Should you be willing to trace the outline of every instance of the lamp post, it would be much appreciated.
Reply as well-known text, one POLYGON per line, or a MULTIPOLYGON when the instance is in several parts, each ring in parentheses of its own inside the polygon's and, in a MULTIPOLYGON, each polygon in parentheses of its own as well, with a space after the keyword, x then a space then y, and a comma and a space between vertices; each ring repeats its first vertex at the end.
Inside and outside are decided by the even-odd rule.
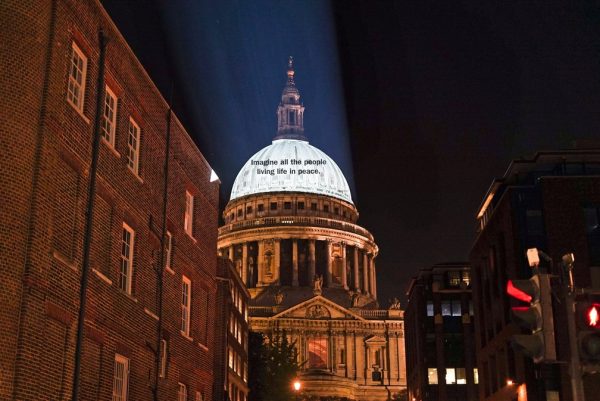
POLYGON ((295 395, 295 401, 299 401, 299 393, 300 391, 302 386, 301 383, 299 379, 295 379, 293 383, 293 388, 295 395))

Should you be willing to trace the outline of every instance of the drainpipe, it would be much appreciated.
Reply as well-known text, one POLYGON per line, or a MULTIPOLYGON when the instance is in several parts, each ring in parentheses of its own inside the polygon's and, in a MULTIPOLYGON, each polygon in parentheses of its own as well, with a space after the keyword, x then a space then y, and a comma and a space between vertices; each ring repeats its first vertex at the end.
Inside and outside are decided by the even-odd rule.
POLYGON ((80 282, 80 305, 78 315, 77 332, 75 352, 75 362, 73 380, 71 401, 79 401, 79 394, 82 351, 83 347, 84 325, 86 308, 88 280, 89 279, 90 261, 91 242, 96 183, 99 156, 100 134, 100 124, 102 117, 102 111, 104 103, 104 82, 106 38, 101 28, 98 34, 99 50, 99 70, 97 84, 95 120, 94 124, 92 148, 92 159, 89 173, 90 177, 86 210, 86 217, 83 248, 83 257, 82 270, 80 282))

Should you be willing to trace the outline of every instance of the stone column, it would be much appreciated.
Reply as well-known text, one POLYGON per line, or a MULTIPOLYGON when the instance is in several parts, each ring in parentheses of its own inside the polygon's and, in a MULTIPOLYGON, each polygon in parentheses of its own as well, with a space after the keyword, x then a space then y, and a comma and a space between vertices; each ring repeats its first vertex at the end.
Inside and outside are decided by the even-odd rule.
POLYGON ((312 282, 316 273, 316 258, 315 245, 315 241, 314 239, 310 239, 308 245, 309 250, 308 261, 308 276, 309 274, 308 281, 309 283, 313 283, 312 282))
POLYGON ((326 279, 327 287, 332 287, 332 262, 331 258, 332 250, 332 242, 329 240, 327 240, 326 245, 326 259, 327 265, 326 263, 327 268, 326 273, 326 279))
POLYGON ((234 259, 234 245, 231 245, 228 250, 228 257, 233 263, 234 259))
POLYGON ((376 281, 376 274, 374 256, 371 256, 371 292, 372 296, 376 299, 377 298, 376 281))
POLYGON ((258 240, 258 249, 256 265, 257 273, 256 271, 257 277, 257 286, 263 286, 264 284, 263 280, 264 266, 264 241, 260 240, 259 242, 258 240))
POLYGON ((273 279, 273 283, 278 284, 280 283, 280 269, 281 263, 280 265, 281 257, 281 240, 279 239, 275 239, 274 244, 274 254, 273 279))
POLYGON ((292 286, 297 286, 299 285, 298 278, 298 243, 297 239, 293 239, 292 242, 292 267, 293 269, 292 286))
POLYGON ((347 276, 346 255, 346 244, 342 242, 341 246, 342 256, 342 267, 343 265, 342 272, 342 285, 344 289, 348 289, 347 276))
POLYGON ((368 258, 368 254, 365 252, 363 255, 363 291, 365 294, 369 294, 369 285, 368 258))
POLYGON ((242 249, 242 280, 245 285, 247 284, 248 274, 248 243, 244 241, 242 249))
POLYGON ((360 292, 359 271, 359 269, 358 248, 356 246, 354 247, 353 270, 354 290, 358 292, 360 292))

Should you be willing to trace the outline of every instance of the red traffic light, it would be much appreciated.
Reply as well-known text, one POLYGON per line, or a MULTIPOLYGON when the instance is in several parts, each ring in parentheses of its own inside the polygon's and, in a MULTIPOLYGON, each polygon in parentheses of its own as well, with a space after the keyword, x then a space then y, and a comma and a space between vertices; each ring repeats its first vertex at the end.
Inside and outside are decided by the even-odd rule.
POLYGON ((588 327, 595 328, 600 328, 600 304, 592 304, 586 311, 586 324, 588 327))
POLYGON ((532 301, 532 296, 526 292, 518 288, 514 285, 513 280, 508 280, 507 287, 506 292, 507 290, 507 294, 517 299, 528 303, 532 301))

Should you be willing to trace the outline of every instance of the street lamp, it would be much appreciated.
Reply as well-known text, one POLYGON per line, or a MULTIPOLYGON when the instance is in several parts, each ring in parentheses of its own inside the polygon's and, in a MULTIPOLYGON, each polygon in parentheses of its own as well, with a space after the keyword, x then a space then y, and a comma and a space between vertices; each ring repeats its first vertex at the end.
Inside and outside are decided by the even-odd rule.
POLYGON ((300 400, 299 399, 299 392, 302 386, 300 381, 299 379, 295 379, 293 383, 293 388, 295 393, 295 397, 296 401, 300 400))

